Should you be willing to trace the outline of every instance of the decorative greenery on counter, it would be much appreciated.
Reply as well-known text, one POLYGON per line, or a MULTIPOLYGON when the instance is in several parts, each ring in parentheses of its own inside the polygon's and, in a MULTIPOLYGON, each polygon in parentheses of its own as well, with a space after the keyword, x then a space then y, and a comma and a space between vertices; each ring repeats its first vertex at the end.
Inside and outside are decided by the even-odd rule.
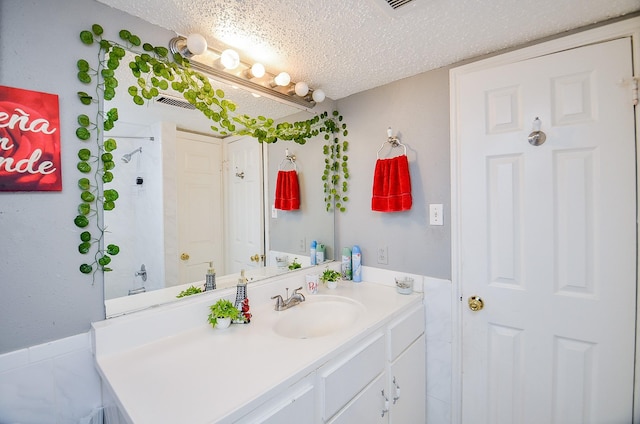
POLYGON ((327 268, 320 275, 320 280, 324 283, 336 281, 338 281, 341 277, 341 276, 340 272, 327 268))
POLYGON ((192 285, 186 289, 180 292, 176 297, 176 298, 180 298, 196 294, 202 293, 204 291, 200 288, 192 285))
POLYGON ((296 257, 291 264, 289 264, 288 268, 289 270, 293 270, 301 268, 301 263, 297 262, 298 258, 296 257))
POLYGON ((240 313, 236 307, 234 306, 232 302, 226 299, 219 299, 216 303, 210 306, 210 313, 208 316, 208 321, 214 328, 217 322, 217 318, 230 318, 232 322, 240 318, 240 313))
POLYGON ((120 248, 113 244, 102 246, 106 229, 100 226, 104 211, 115 209, 119 193, 113 189, 103 189, 103 185, 112 182, 114 177, 112 171, 116 165, 113 159, 113 151, 117 149, 116 139, 104 137, 105 133, 113 129, 118 118, 118 111, 114 107, 105 112, 103 101, 114 99, 118 82, 115 74, 128 50, 135 54, 134 60, 128 63, 128 67, 137 80, 137 85, 129 86, 127 91, 135 104, 140 105, 160 95, 160 90, 172 89, 182 94, 186 100, 213 122, 212 130, 223 135, 235 134, 252 136, 260 142, 273 143, 282 140, 305 144, 308 139, 324 133, 325 170, 322 177, 327 211, 331 211, 333 206, 343 213, 346 209, 348 180, 348 142, 340 138, 349 135, 342 116, 335 110, 330 116, 326 111, 308 120, 291 123, 283 122, 276 124, 274 120, 263 116, 251 117, 245 114, 236 113, 237 106, 231 101, 224 98, 224 91, 213 87, 206 76, 190 68, 189 60, 178 54, 170 55, 168 49, 145 43, 136 35, 127 30, 122 30, 118 33, 121 43, 103 38, 104 30, 99 24, 93 24, 90 30, 82 30, 78 36, 84 45, 97 46, 97 68, 93 69, 87 60, 81 59, 76 62, 78 80, 92 89, 76 92, 81 104, 93 108, 93 119, 87 114, 78 115, 76 135, 82 142, 95 141, 95 148, 79 148, 77 169, 86 176, 79 179, 78 184, 81 191, 81 201, 74 222, 80 228, 85 229, 80 236, 79 253, 88 254, 94 244, 98 246, 93 263, 83 263, 79 270, 86 274, 112 270, 107 265, 112 261, 110 256, 118 254, 120 248))

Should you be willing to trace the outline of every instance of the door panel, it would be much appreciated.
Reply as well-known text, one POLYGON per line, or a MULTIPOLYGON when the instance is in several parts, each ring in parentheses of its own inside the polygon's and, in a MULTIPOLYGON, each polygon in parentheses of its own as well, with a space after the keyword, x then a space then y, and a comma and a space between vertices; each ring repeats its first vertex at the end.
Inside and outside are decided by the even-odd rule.
POLYGON ((227 215, 228 219, 227 232, 227 238, 230 251, 227 260, 227 273, 239 272, 243 269, 253 269, 264 265, 264 260, 252 261, 251 257, 257 255, 262 258, 264 254, 264 226, 262 196, 262 166, 261 145, 250 136, 228 143, 227 191, 228 203, 227 215))
MULTIPOLYGON (((221 268, 224 262, 223 235, 222 229, 223 213, 221 202, 222 196, 222 147, 219 139, 186 133, 178 133, 177 142, 178 206, 177 210, 179 255, 185 254, 189 257, 176 258, 179 262, 179 283, 184 284, 204 280, 209 261, 213 261, 214 267, 221 268)), ((222 268, 217 272, 224 272, 222 268)))
POLYGON ((631 422, 634 366, 636 275, 636 204, 634 118, 628 89, 617 83, 623 78, 631 79, 630 39, 625 38, 462 75, 458 81, 458 116, 460 187, 460 283, 463 303, 473 294, 483 298, 484 308, 476 312, 464 307, 462 318, 463 386, 463 421, 470 423, 580 423, 631 422), (547 139, 543 145, 533 146, 526 141, 535 117, 539 117, 547 139))

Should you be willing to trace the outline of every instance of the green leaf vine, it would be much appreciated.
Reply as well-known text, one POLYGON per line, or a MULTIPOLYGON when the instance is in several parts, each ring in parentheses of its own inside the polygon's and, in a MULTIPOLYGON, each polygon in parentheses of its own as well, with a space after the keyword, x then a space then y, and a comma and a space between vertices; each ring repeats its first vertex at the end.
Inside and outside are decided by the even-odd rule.
POLYGON ((169 88, 181 93, 184 98, 212 122, 211 129, 223 135, 246 135, 254 137, 261 143, 274 143, 281 140, 304 144, 310 139, 324 133, 325 170, 322 177, 327 212, 334 208, 342 212, 346 210, 348 179, 348 141, 340 139, 349 133, 342 117, 336 110, 330 116, 326 111, 305 121, 276 123, 273 119, 262 116, 254 117, 237 112, 237 104, 225 98, 224 90, 214 88, 206 76, 190 67, 189 60, 178 53, 171 55, 167 48, 142 42, 141 38, 127 30, 118 31, 119 42, 103 38, 104 29, 96 23, 90 29, 81 31, 78 38, 87 46, 97 46, 97 68, 92 68, 89 61, 81 59, 76 62, 78 81, 91 89, 76 92, 80 103, 93 109, 93 120, 90 113, 77 115, 76 137, 84 143, 94 142, 93 148, 83 147, 78 150, 77 170, 84 175, 78 181, 81 199, 74 222, 82 231, 78 248, 81 254, 88 255, 96 244, 97 249, 92 263, 82 263, 80 271, 86 274, 110 271, 111 256, 118 254, 120 249, 117 245, 102 246, 106 229, 100 225, 103 212, 115 209, 119 195, 116 190, 105 188, 114 178, 112 171, 115 166, 113 151, 117 149, 116 139, 104 137, 105 133, 113 129, 118 119, 118 109, 104 110, 103 100, 113 100, 118 83, 115 73, 128 51, 134 52, 134 58, 127 65, 137 84, 126 88, 134 103, 141 106, 169 88))

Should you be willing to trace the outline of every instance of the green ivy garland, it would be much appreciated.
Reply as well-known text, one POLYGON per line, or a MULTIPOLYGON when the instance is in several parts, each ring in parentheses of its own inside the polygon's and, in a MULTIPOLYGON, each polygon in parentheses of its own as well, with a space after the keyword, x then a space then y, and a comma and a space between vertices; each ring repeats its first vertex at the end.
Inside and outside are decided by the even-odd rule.
MULTIPOLYGON (((325 119, 324 126, 326 144, 322 147, 325 155, 325 168, 323 176, 326 208, 327 211, 331 210, 331 205, 335 204, 336 211, 346 212, 345 204, 349 199, 347 195, 349 174, 348 165, 348 155, 346 155, 349 143, 346 139, 341 142, 339 135, 347 138, 348 132, 346 123, 342 123, 344 117, 334 110, 333 115, 333 119, 325 119)), ((323 118, 328 117, 325 111, 323 118)))
POLYGON ((127 65, 137 80, 137 85, 129 86, 127 91, 136 105, 143 105, 170 87, 183 95, 186 100, 213 122, 211 129, 224 135, 234 134, 252 136, 260 142, 272 143, 282 140, 305 144, 307 140, 324 132, 326 144, 323 148, 325 156, 325 170, 323 176, 326 208, 329 212, 333 206, 343 213, 346 209, 348 180, 348 141, 340 141, 340 135, 346 137, 348 132, 342 116, 335 110, 331 116, 326 112, 304 121, 275 123, 273 119, 262 116, 252 117, 245 114, 236 114, 236 104, 224 98, 224 90, 214 89, 206 76, 190 68, 189 61, 179 54, 169 55, 168 49, 145 43, 136 35, 127 30, 121 30, 118 35, 123 44, 103 38, 104 29, 95 23, 90 30, 82 30, 79 35, 82 43, 89 46, 98 45, 98 69, 92 69, 88 61, 83 59, 77 61, 77 77, 82 84, 95 87, 95 95, 80 90, 77 94, 82 105, 95 107, 95 116, 93 120, 86 114, 79 114, 76 135, 83 143, 94 139, 96 155, 88 148, 81 148, 78 152, 77 170, 86 175, 78 180, 81 201, 74 222, 82 231, 78 248, 80 253, 88 254, 94 244, 98 246, 93 263, 84 263, 79 267, 82 273, 108 272, 112 256, 119 253, 119 246, 112 244, 101 248, 106 229, 100 226, 101 213, 115 209, 119 193, 113 189, 104 189, 100 182, 105 185, 113 180, 112 169, 116 166, 112 152, 117 149, 117 142, 112 138, 103 139, 103 134, 113 129, 118 118, 118 111, 114 108, 105 111, 102 100, 110 100, 115 97, 118 84, 115 74, 128 50, 135 52, 135 58, 127 65), (93 175, 93 181, 88 177, 93 175))

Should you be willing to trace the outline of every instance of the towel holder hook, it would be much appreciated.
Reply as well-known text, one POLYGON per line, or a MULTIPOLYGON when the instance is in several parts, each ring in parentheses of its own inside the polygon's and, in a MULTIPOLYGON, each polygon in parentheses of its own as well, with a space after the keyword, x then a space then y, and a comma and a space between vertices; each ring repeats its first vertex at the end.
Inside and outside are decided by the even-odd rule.
POLYGON ((279 168, 282 168, 282 166, 285 162, 289 161, 293 166, 295 171, 297 168, 295 161, 296 161, 296 156, 290 154, 288 149, 289 148, 285 149, 285 157, 281 162, 279 166, 279 168))
POLYGON ((383 143, 382 144, 380 148, 378 149, 377 154, 378 159, 380 158, 379 154, 386 144, 387 143, 388 143, 393 147, 391 148, 402 147, 404 150, 404 155, 406 155, 406 146, 402 143, 400 141, 399 137, 393 135, 393 131, 391 127, 388 127, 387 132, 387 141, 383 143))

